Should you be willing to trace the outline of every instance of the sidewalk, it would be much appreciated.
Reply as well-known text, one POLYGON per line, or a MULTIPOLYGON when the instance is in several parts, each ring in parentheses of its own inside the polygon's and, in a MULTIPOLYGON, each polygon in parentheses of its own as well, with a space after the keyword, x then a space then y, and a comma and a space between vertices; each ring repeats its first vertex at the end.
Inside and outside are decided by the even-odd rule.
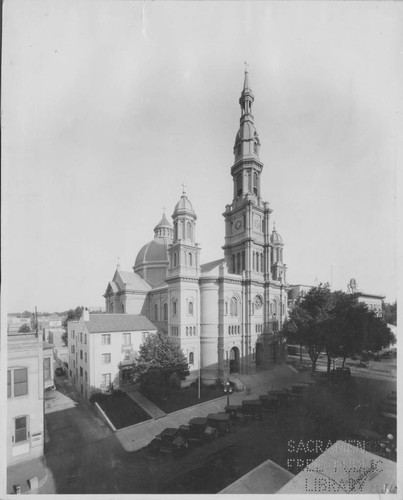
MULTIPOLYGON (((168 414, 157 419, 150 420, 122 429, 116 431, 115 435, 125 450, 130 452, 138 450, 148 445, 154 437, 164 429, 170 427, 176 428, 183 424, 187 424, 192 417, 204 417, 211 413, 223 411, 227 403, 227 395, 222 397, 168 414)), ((305 377, 309 378, 309 374, 302 374, 296 373, 293 369, 286 365, 277 366, 270 370, 259 372, 253 375, 240 375, 236 377, 248 390, 230 395, 230 404, 242 404, 242 401, 248 399, 255 399, 262 394, 266 394, 269 389, 281 389, 290 385, 296 381, 305 377)))
POLYGON ((7 468, 7 494, 14 494, 14 485, 19 485, 21 494, 37 494, 48 479, 48 474, 49 472, 46 466, 45 456, 37 458, 11 466, 7 468), (33 483, 33 489, 30 488, 29 479, 38 478, 37 488, 33 483))

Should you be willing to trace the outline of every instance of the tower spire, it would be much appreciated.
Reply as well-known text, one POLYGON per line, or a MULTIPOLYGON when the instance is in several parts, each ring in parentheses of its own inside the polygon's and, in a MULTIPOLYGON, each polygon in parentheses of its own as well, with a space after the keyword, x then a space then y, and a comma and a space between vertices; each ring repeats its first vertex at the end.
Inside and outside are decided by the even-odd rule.
POLYGON ((249 90, 250 89, 249 82, 249 64, 246 62, 244 62, 245 67, 244 74, 244 84, 243 91, 249 90))

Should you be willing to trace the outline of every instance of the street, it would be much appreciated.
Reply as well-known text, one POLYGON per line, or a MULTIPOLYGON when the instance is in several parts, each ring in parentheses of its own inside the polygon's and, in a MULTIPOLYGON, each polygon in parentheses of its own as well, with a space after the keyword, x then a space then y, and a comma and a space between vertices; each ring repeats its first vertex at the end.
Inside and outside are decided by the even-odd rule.
POLYGON ((374 412, 379 401, 396 385, 392 382, 356 378, 348 391, 341 390, 338 386, 318 384, 307 398, 293 400, 289 406, 281 409, 276 413, 243 427, 234 428, 229 434, 214 441, 190 450, 185 456, 176 458, 168 454, 151 455, 147 449, 130 453, 124 451, 113 432, 92 413, 85 403, 78 401, 78 406, 48 413, 46 419, 49 440, 46 451, 46 461, 52 475, 40 493, 94 493, 216 493, 269 458, 285 468, 293 464, 291 460, 295 457, 289 453, 289 442, 312 439, 324 442, 339 439, 351 439, 363 422, 362 417, 368 416, 365 425, 371 426, 370 416, 374 412), (359 405, 368 409, 356 419, 354 409, 359 405))

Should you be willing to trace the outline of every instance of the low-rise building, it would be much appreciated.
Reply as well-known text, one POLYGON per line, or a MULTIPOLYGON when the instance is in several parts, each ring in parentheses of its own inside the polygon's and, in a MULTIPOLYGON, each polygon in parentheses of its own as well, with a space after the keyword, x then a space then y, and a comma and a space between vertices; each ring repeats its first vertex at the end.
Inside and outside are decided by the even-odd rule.
POLYGON ((379 317, 383 317, 383 302, 386 296, 376 294, 361 292, 363 291, 359 291, 354 293, 354 295, 359 303, 365 303, 370 311, 372 311, 379 317))
POLYGON ((8 335, 7 347, 8 360, 7 375, 7 460, 8 466, 42 456, 44 451, 44 390, 53 386, 53 354, 51 346, 43 344, 42 337, 33 333, 29 334, 8 335))
POLYGON ((299 297, 314 287, 311 285, 296 284, 294 285, 289 285, 288 288, 288 308, 290 309, 295 305, 296 301, 299 297))
POLYGON ((77 390, 85 399, 89 398, 93 389, 107 390, 112 387, 116 388, 130 381, 130 371, 134 364, 141 344, 150 334, 157 332, 157 327, 144 316, 131 314, 90 314, 86 308, 78 321, 68 321, 68 349, 69 353, 68 368, 68 376, 77 390))

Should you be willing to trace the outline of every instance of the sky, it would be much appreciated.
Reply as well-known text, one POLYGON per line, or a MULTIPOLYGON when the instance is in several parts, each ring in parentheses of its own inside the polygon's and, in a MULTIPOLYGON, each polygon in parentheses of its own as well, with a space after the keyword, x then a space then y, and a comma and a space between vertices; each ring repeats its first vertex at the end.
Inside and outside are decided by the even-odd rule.
POLYGON ((223 257, 225 205, 232 202, 233 147, 240 117, 239 99, 243 83, 244 61, 249 64, 250 81, 255 97, 253 112, 261 143, 260 157, 264 164, 261 187, 263 199, 269 201, 276 227, 283 239, 289 284, 331 282, 333 289, 345 290, 351 277, 362 291, 385 295, 390 302, 397 298, 397 180, 399 116, 403 81, 401 58, 403 5, 393 2, 229 2, 34 1, 6 0, 3 7, 2 112, 3 133, 2 168, 2 237, 3 311, 61 311, 81 305, 103 306, 103 295, 119 261, 122 269, 130 271, 140 248, 154 236, 153 229, 165 212, 170 217, 184 185, 197 215, 196 240, 200 243, 202 263, 223 257))

